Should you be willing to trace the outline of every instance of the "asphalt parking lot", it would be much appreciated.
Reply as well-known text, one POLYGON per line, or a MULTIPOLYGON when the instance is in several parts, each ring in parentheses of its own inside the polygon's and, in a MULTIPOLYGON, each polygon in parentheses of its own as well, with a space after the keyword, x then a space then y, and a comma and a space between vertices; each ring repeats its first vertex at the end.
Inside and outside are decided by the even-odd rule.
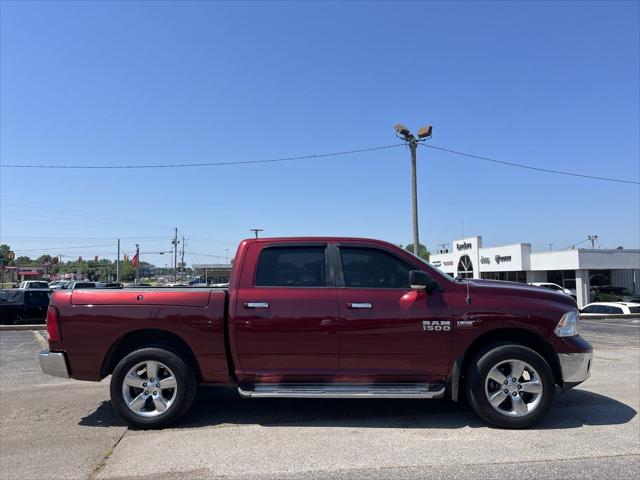
POLYGON ((492 478, 637 478, 640 474, 640 425, 637 413, 640 406, 640 320, 584 320, 583 335, 594 345, 595 355, 592 378, 576 389, 556 397, 555 408, 537 428, 523 431, 507 431, 486 427, 467 406, 444 401, 380 400, 240 399, 232 388, 202 388, 192 410, 177 427, 160 431, 140 431, 129 429, 113 412, 109 403, 108 382, 94 383, 58 379, 40 374, 37 358, 43 339, 40 333, 29 331, 0 332, 0 479, 65 478, 97 479, 260 478, 428 478, 451 479, 492 478))

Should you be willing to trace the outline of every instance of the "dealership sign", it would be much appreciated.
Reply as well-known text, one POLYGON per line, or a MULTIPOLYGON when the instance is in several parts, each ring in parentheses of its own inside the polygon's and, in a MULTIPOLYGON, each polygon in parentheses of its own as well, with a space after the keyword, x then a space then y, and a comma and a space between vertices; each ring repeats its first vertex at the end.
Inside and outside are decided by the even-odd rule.
POLYGON ((472 243, 468 242, 464 242, 462 243, 458 243, 457 242, 456 247, 458 251, 462 251, 471 250, 472 248, 472 243))

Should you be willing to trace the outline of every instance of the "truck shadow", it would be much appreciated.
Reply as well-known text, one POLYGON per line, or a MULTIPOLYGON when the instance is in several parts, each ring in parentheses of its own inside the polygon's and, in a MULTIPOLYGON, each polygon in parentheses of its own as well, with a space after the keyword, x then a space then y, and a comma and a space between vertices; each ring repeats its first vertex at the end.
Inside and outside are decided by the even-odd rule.
MULTIPOLYGON (((220 387, 200 388, 197 398, 190 411, 174 428, 194 428, 221 425, 248 425, 306 427, 409 428, 441 428, 486 427, 485 423, 473 412, 466 402, 456 403, 446 400, 368 399, 364 400, 338 399, 244 399, 239 397, 235 389, 220 387)), ((637 415, 636 410, 614 399, 585 390, 575 389, 563 394, 558 392, 554 406, 547 416, 535 429, 553 429, 576 428, 586 425, 614 425, 627 423, 637 415)), ((123 426, 127 424, 113 411, 110 401, 103 401, 93 413, 81 419, 79 425, 95 427, 123 426)))

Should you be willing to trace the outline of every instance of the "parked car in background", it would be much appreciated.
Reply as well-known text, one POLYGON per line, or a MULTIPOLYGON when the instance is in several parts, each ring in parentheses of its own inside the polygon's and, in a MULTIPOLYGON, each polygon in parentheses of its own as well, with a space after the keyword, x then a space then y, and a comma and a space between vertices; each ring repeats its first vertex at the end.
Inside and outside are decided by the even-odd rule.
POLYGON ((72 290, 78 289, 97 288, 95 282, 87 281, 74 280, 69 283, 65 288, 65 289, 72 290))
POLYGON ((624 287, 619 287, 608 285, 604 286, 594 286, 593 289, 594 294, 593 301, 596 302, 625 302, 640 303, 640 295, 634 293, 630 290, 624 287))
POLYGON ((580 310, 580 315, 586 318, 592 316, 615 315, 633 315, 640 316, 640 303, 618 302, 595 302, 587 305, 580 310))
POLYGON ((71 281, 65 280, 57 280, 49 283, 49 289, 52 290, 62 289, 66 287, 70 282, 71 281))
POLYGON ((563 287, 557 284, 548 282, 533 282, 528 284, 531 285, 545 288, 561 293, 563 293, 572 297, 575 299, 576 297, 575 291, 572 292, 571 290, 563 287))
POLYGON ((19 289, 40 289, 49 290, 49 284, 45 281, 22 281, 18 286, 19 289))
POLYGON ((48 289, 17 289, 9 291, 6 301, 0 302, 0 324, 39 323, 44 323, 45 321, 50 298, 48 289))

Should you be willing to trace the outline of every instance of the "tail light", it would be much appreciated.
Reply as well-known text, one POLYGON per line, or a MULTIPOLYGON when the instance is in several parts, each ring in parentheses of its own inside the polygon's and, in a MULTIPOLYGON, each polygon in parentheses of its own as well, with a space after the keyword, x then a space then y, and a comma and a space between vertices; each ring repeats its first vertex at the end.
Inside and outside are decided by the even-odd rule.
POLYGON ((47 312, 47 316, 46 320, 48 337, 49 341, 61 341, 61 335, 59 317, 59 313, 57 308, 53 306, 49 306, 47 312))

